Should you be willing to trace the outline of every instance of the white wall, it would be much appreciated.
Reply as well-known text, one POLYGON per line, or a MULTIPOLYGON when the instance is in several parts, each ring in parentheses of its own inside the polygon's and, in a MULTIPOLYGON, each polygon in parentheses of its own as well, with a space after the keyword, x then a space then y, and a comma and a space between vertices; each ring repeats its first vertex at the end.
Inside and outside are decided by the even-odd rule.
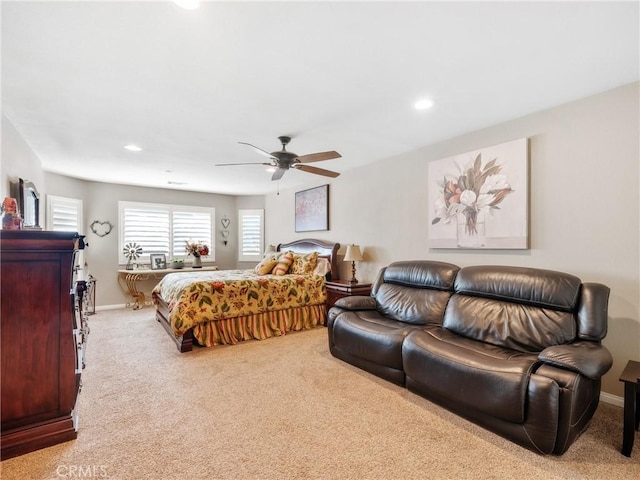
MULTIPOLYGON (((0 200, 10 195, 10 182, 14 182, 19 178, 33 182, 41 195, 45 188, 44 179, 44 174, 42 170, 41 161, 22 137, 8 118, 3 114, 1 118, 1 141, 0 156, 1 160, 0 177, 0 200)), ((42 209, 40 213, 40 218, 42 218, 42 209)))
MULTIPOLYGON (((540 267, 572 273, 585 281, 601 282, 611 287, 609 333, 604 342, 614 355, 614 366, 603 380, 603 391, 617 395, 623 394, 618 377, 628 359, 640 360, 639 277, 640 248, 639 153, 640 136, 639 107, 639 83, 634 83, 617 89, 455 138, 365 167, 347 171, 334 180, 312 177, 307 188, 330 182, 330 231, 295 235, 293 207, 295 191, 284 191, 266 198, 267 244, 311 236, 347 244, 355 243, 364 248, 365 261, 357 264, 359 281, 372 281, 380 267, 397 260, 430 259, 450 262, 462 266, 480 264, 496 264, 540 267), (428 162, 523 137, 530 138, 530 249, 519 251, 440 250, 428 248, 427 191, 430 180, 427 175, 428 162)), ((345 264, 341 275, 347 278, 349 266, 345 264)))

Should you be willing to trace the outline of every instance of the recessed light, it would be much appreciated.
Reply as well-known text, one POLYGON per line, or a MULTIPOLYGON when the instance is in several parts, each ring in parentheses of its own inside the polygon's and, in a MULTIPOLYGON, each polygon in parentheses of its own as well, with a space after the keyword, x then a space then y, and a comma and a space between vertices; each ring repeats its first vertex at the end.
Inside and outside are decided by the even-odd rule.
POLYGON ((414 108, 418 110, 424 110, 432 107, 433 105, 433 101, 427 98, 418 101, 414 104, 414 108))
POLYGON ((136 145, 131 144, 129 145, 124 146, 124 148, 130 151, 137 152, 143 151, 142 150, 142 148, 136 145))

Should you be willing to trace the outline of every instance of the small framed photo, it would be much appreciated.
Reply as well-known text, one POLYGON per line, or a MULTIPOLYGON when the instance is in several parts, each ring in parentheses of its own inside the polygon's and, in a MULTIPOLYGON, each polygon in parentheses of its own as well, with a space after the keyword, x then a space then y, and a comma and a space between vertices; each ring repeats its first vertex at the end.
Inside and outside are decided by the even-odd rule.
POLYGON ((150 254, 150 260, 151 270, 159 270, 166 269, 167 267, 166 259, 166 255, 164 254, 150 254))

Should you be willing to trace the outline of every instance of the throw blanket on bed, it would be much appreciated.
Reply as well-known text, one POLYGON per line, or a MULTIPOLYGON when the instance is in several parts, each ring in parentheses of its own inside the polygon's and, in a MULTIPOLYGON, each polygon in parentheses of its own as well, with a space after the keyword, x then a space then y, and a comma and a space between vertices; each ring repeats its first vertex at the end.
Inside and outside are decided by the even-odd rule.
POLYGON ((169 321, 176 336, 181 335, 196 324, 265 312, 312 305, 324 304, 326 300, 325 278, 317 275, 256 275, 253 270, 222 270, 224 271, 174 273, 166 275, 154 289, 167 303, 170 313, 169 321))

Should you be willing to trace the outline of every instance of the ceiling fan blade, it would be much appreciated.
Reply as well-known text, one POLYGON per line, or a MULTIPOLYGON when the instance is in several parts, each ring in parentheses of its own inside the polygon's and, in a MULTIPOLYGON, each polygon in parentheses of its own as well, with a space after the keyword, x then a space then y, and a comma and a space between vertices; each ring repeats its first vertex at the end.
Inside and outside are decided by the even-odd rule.
POLYGON ((245 142, 238 142, 238 143, 249 146, 250 147, 253 149, 258 153, 266 156, 272 159, 276 159, 275 158, 272 154, 253 145, 245 142))
POLYGON ((297 157, 300 163, 307 163, 320 161, 333 159, 337 158, 341 158, 341 156, 338 152, 334 151, 328 151, 324 152, 320 152, 311 154, 303 155, 297 157))
POLYGON ((269 163, 249 162, 242 162, 240 163, 232 163, 216 164, 213 166, 227 166, 246 165, 257 165, 274 166, 273 164, 269 163))
POLYGON ((279 180, 280 180, 286 171, 288 169, 281 168, 277 168, 273 175, 271 179, 272 181, 279 180))
POLYGON ((316 167, 305 165, 296 164, 292 167, 305 172, 316 174, 334 178, 340 176, 340 173, 334 172, 329 170, 323 169, 316 167))

